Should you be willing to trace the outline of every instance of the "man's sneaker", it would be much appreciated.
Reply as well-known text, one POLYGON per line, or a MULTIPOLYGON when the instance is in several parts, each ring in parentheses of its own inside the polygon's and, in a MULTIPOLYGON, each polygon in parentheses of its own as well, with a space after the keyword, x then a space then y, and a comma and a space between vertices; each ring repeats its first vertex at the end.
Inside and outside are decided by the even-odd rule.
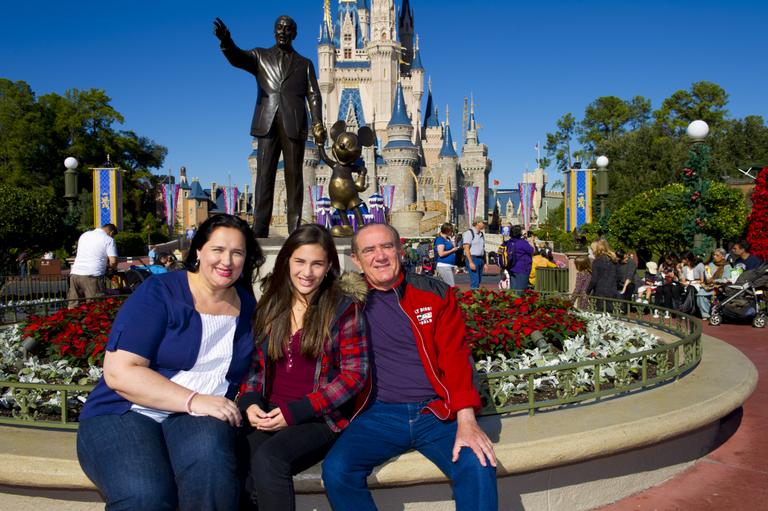
POLYGON ((645 304, 649 304, 649 301, 646 299, 642 299, 642 303, 645 304))

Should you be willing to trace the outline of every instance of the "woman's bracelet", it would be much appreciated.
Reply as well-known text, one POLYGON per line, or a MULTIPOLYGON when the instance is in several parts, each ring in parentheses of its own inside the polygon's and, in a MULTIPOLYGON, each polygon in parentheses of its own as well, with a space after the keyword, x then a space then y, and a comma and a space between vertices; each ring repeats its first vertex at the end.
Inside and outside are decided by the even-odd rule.
POLYGON ((192 391, 186 399, 185 404, 185 408, 187 413, 192 416, 201 416, 201 414, 194 413, 191 409, 191 405, 192 399, 199 393, 196 391, 192 391))

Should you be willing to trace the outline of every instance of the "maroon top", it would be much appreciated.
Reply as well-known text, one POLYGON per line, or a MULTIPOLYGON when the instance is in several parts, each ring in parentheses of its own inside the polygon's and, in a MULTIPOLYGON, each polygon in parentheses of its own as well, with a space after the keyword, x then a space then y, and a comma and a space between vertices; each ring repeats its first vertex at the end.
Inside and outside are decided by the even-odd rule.
POLYGON ((272 391, 268 401, 274 406, 279 406, 288 425, 293 424, 293 419, 287 406, 288 402, 300 400, 313 391, 317 360, 313 357, 307 357, 301 354, 301 330, 297 330, 291 337, 282 358, 272 364, 274 369, 268 373, 272 376, 270 387, 272 391))

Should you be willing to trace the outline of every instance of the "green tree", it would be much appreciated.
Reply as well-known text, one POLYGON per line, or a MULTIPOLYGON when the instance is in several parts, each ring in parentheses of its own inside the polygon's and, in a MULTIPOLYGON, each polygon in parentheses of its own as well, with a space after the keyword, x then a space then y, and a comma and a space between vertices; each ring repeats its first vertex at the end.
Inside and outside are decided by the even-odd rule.
POLYGON ((561 171, 565 171, 571 167, 571 141, 575 133, 577 125, 576 120, 571 113, 567 113, 557 120, 556 124, 558 129, 555 133, 547 133, 546 137, 547 141, 544 147, 548 158, 554 158, 557 169, 561 171))
POLYGON ((668 135, 682 135, 689 123, 697 119, 704 120, 713 129, 718 129, 727 114, 726 106, 728 101, 728 94, 717 84, 706 81, 694 82, 689 90, 679 90, 663 101, 661 108, 653 113, 657 125, 668 135))
MULTIPOLYGON (((611 215, 609 226, 611 236, 618 241, 618 245, 628 248, 645 247, 658 254, 671 250, 679 252, 690 248, 683 229, 689 209, 689 198, 683 185, 678 182, 661 188, 652 189, 639 193, 611 215)), ((717 240, 732 239, 738 236, 743 230, 747 215, 747 209, 740 192, 717 182, 711 185, 702 199, 711 213, 710 220, 703 232, 717 240)))
POLYGON ((28 250, 35 252, 54 249, 74 240, 77 232, 68 229, 61 220, 65 210, 64 205, 59 202, 47 190, 32 190, 0 184, 0 267, 7 267, 14 258, 14 254, 21 250, 28 250))

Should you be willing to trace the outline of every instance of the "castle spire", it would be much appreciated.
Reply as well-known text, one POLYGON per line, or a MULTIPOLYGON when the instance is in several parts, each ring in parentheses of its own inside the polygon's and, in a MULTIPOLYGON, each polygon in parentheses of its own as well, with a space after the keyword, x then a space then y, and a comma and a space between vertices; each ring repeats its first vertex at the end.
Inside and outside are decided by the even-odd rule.
POLYGON ((391 117, 388 126, 401 125, 410 125, 411 123, 407 113, 406 107, 401 84, 398 80, 395 95, 395 100, 393 104, 393 108, 391 117))
POLYGON ((449 110, 447 105, 446 107, 446 120, 444 130, 443 144, 440 150, 439 157, 442 158, 459 158, 453 146, 452 138, 449 121, 449 110))

